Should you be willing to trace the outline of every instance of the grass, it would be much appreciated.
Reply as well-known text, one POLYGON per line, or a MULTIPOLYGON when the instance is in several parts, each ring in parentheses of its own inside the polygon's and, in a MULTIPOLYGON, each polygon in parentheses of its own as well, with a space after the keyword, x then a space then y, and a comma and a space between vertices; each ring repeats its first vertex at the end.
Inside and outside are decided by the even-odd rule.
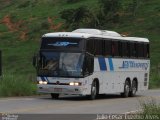
POLYGON ((36 51, 38 46, 36 47, 34 47, 40 43, 36 41, 20 41, 16 40, 17 36, 13 33, 5 33, 1 38, 1 40, 5 40, 0 45, 0 47, 2 51, 3 72, 3 75, 1 79, 0 80, 0 97, 3 96, 24 96, 36 94, 36 83, 35 85, 36 77, 35 70, 32 65, 32 56, 36 51))
POLYGON ((159 80, 160 76, 160 73, 155 73, 157 72, 153 73, 152 72, 150 79, 150 84, 149 88, 159 88, 160 84, 159 80))
POLYGON ((125 119, 130 120, 134 119, 135 120, 151 120, 151 119, 155 120, 159 120, 160 118, 160 104, 158 104, 154 98, 149 98, 146 100, 142 100, 138 101, 140 102, 140 109, 142 110, 138 111, 137 111, 133 113, 125 114, 125 119))
POLYGON ((150 114, 155 115, 159 114, 160 116, 160 104, 157 103, 155 99, 151 98, 146 101, 140 101, 141 108, 142 110, 142 114, 145 115, 149 115, 150 114))
MULTIPOLYGON (((59 22, 64 24, 64 20, 60 19, 60 12, 66 9, 74 8, 78 8, 80 6, 87 6, 94 13, 99 8, 98 4, 98 0, 81 0, 78 2, 72 3, 70 4, 65 1, 55 0, 46 0, 42 1, 32 0, 16 0, 8 2, 2 2, 0 6, 1 13, 0 16, 0 48, 3 54, 3 69, 5 70, 3 80, 0 82, 3 82, 3 87, 0 85, 0 89, 4 91, 4 86, 13 81, 20 82, 21 85, 23 80, 25 84, 28 84, 28 88, 23 87, 24 90, 29 89, 35 79, 36 72, 32 65, 32 57, 34 53, 38 50, 41 36, 45 33, 50 32, 55 32, 55 30, 51 30, 48 21, 48 17, 54 18, 52 23, 56 26, 59 22), (16 22, 21 20, 25 22, 19 26, 18 31, 10 31, 7 26, 1 23, 1 20, 7 15, 13 16, 12 17, 11 21, 16 22), (20 38, 20 33, 27 29, 27 38, 23 40, 20 38), (10 76, 7 76, 7 72, 10 76)), ((130 15, 124 17, 120 19, 120 23, 116 24, 108 25, 107 21, 104 29, 112 30, 116 31, 120 33, 129 33, 129 36, 147 37, 151 42, 151 65, 150 84, 150 88, 160 88, 160 71, 158 67, 160 66, 160 35, 159 37, 160 29, 160 10, 159 5, 160 7, 160 1, 158 0, 151 1, 147 0, 141 0, 139 8, 137 9, 136 16, 134 17, 130 15)), ((133 1, 131 0, 121 0, 125 7, 127 8, 127 5, 133 1)), ((69 29, 61 27, 58 31, 64 30, 67 31, 69 29)), ((31 86, 33 93, 35 93, 35 88, 31 86)), ((32 92, 28 92, 28 94, 24 92, 27 95, 32 94, 32 92)), ((8 96, 12 96, 12 94, 5 93, 8 96)), ((12 87, 14 89, 9 91, 13 91, 17 88, 12 87)), ((2 91, 0 95, 1 97, 2 91)))
POLYGON ((6 73, 8 72, 4 73, 0 81, 0 96, 20 96, 35 95, 36 93, 36 84, 34 82, 27 79, 23 79, 27 76, 25 75, 19 75, 8 73, 6 73))

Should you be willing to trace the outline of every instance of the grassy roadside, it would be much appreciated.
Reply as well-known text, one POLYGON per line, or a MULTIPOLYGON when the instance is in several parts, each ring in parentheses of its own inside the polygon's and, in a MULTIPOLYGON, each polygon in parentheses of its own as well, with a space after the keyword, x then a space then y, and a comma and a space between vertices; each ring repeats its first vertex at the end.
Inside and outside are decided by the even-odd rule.
POLYGON ((25 76, 23 75, 19 75, 21 76, 14 74, 12 74, 4 73, 0 81, 0 96, 6 96, 4 97, 13 96, 25 96, 32 95, 36 94, 36 84, 32 81, 30 81, 26 79, 24 81, 25 76))
POLYGON ((140 110, 136 111, 128 112, 130 113, 125 114, 125 119, 128 120, 134 120, 132 119, 137 120, 153 120, 151 119, 155 120, 159 120, 160 118, 160 104, 158 104, 154 98, 149 98, 145 100, 139 100, 140 106, 140 110))
POLYGON ((145 102, 146 101, 144 101, 139 104, 141 104, 142 112, 143 115, 151 114, 154 115, 159 114, 160 116, 160 104, 157 104, 155 100, 153 99, 151 99, 145 102))
POLYGON ((7 41, 8 37, 7 39, 8 36, 6 36, 5 35, 3 44, 0 44, 1 50, 3 51, 2 53, 3 71, 3 75, 0 80, 0 97, 19 96, 26 96, 33 95, 37 94, 36 88, 37 90, 36 83, 36 75, 35 70, 32 65, 32 56, 36 50, 38 48, 34 47, 39 44, 39 42, 29 41, 22 42, 18 41, 14 41, 14 39, 10 39, 7 41), (6 46, 7 44, 7 48, 6 46))
POLYGON ((140 120, 138 119, 145 120, 152 120, 150 119, 159 120, 160 118, 160 104, 158 103, 157 102, 154 98, 149 98, 146 100, 141 100, 139 101, 140 105, 140 109, 142 110, 133 114, 130 114, 133 116, 130 118, 136 118, 136 120, 140 120))
POLYGON ((154 72, 154 70, 152 70, 150 74, 149 88, 150 89, 155 89, 160 88, 160 72, 159 74, 158 70, 154 72))

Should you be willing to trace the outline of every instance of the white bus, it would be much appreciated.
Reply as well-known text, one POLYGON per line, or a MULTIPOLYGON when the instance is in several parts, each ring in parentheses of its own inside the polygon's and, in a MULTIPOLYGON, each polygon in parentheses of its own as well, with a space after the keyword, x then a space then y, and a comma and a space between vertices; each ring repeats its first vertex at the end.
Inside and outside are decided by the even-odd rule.
POLYGON ((131 37, 124 37, 117 33, 118 32, 104 30, 92 29, 78 29, 72 32, 63 32, 47 33, 42 36, 41 46, 39 52, 33 58, 33 64, 37 71, 37 80, 38 92, 43 93, 50 93, 52 98, 58 98, 60 94, 87 95, 91 99, 95 99, 99 93, 100 94, 120 93, 123 97, 134 96, 137 91, 144 90, 148 90, 149 78, 150 63, 149 56, 149 41, 147 38, 131 37))

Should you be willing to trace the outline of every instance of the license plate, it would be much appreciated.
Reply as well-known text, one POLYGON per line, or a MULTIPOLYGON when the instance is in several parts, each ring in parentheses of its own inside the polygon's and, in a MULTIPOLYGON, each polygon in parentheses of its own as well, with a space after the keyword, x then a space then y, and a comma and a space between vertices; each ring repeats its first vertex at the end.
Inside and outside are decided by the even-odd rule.
POLYGON ((54 88, 54 92, 62 92, 62 88, 54 88))

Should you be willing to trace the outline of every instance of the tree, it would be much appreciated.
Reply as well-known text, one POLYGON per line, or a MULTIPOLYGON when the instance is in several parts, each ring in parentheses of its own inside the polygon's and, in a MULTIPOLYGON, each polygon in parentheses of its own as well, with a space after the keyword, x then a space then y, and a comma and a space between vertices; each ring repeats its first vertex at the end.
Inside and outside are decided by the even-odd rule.
POLYGON ((60 13, 61 14, 61 18, 65 20, 67 27, 70 27, 74 29, 80 27, 82 23, 83 24, 84 24, 89 16, 90 12, 87 8, 88 7, 82 6, 76 9, 71 9, 65 10, 60 13))
POLYGON ((107 22, 111 22, 115 23, 119 21, 119 15, 118 13, 121 7, 121 1, 119 0, 99 0, 100 8, 101 8, 98 16, 99 20, 99 22, 100 20, 102 24, 103 23, 107 21, 107 22))

